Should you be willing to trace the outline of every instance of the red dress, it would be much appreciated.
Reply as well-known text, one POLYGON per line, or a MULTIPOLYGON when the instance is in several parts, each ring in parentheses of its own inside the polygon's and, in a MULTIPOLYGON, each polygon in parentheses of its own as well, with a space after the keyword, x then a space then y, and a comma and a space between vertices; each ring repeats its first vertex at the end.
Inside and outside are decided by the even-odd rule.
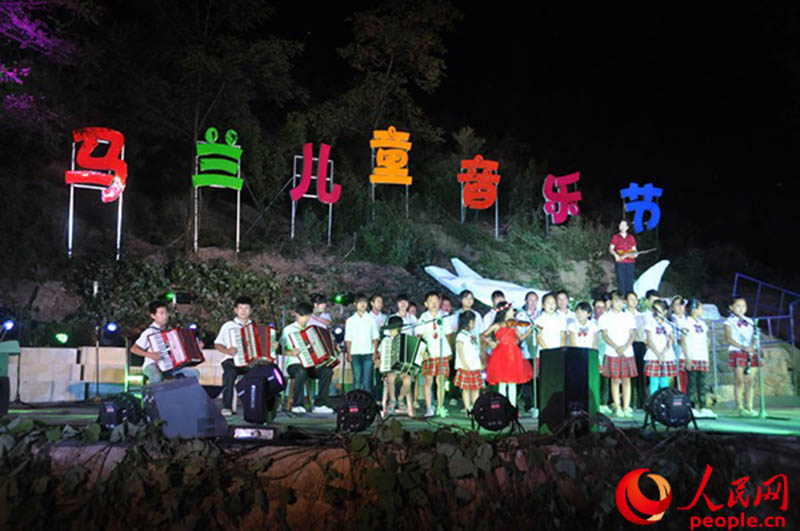
POLYGON ((486 371, 488 384, 509 383, 524 383, 530 381, 533 377, 533 367, 525 360, 517 343, 516 329, 505 327, 500 327, 495 334, 497 345, 492 351, 486 371))

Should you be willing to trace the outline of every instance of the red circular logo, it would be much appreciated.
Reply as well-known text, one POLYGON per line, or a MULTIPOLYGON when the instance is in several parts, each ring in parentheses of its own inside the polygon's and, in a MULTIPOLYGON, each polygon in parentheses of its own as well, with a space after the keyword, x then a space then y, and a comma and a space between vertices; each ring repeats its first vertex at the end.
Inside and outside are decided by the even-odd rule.
POLYGON ((647 476, 655 482, 659 491, 659 500, 652 500, 644 496, 639 487, 639 478, 650 469, 640 468, 630 472, 621 479, 616 489, 616 503, 619 511, 630 522, 641 525, 649 525, 659 521, 670 504, 672 495, 670 485, 665 478, 656 474, 647 474, 647 476), (645 516, 644 518, 636 514, 633 510, 645 516))

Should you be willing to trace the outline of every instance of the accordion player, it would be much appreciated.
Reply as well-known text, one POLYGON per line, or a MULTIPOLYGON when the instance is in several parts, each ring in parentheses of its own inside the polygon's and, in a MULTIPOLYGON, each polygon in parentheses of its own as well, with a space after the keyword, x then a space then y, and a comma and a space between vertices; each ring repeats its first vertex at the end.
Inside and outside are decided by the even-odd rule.
POLYGON ((233 359, 235 367, 246 367, 265 362, 275 362, 275 353, 277 349, 276 331, 273 327, 266 325, 259 325, 251 323, 240 328, 230 329, 231 346, 236 349, 233 359))
POLYGON ((157 352, 161 359, 156 363, 160 372, 167 373, 179 369, 199 364, 205 360, 199 343, 193 329, 174 328, 165 331, 161 331, 151 334, 148 339, 152 351, 157 352))

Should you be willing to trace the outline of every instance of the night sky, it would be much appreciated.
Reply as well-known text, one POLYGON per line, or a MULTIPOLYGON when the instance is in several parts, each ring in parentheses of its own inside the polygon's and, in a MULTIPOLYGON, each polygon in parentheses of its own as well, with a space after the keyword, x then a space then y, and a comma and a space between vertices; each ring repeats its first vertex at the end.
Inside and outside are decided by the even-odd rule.
MULTIPOLYGON (((732 16, 698 13, 677 17, 556 15, 522 11, 512 5, 495 2, 458 3, 464 17, 446 40, 447 78, 434 95, 422 99, 429 114, 449 133, 467 124, 488 140, 486 157, 504 138, 513 137, 531 145, 536 160, 547 161, 555 175, 582 171, 583 213, 610 215, 593 211, 593 204, 606 208, 618 199, 619 190, 632 181, 663 186, 661 236, 689 233, 699 246, 736 241, 787 271, 794 270, 783 246, 787 232, 797 228, 794 197, 799 187, 794 176, 794 147, 798 138, 798 91, 800 27, 795 10, 761 9, 732 16)), ((279 9, 276 18, 296 21, 286 27, 289 36, 307 44, 298 74, 311 77, 312 99, 348 70, 333 48, 347 43, 350 34, 344 18, 358 5, 339 4, 301 13, 279 9)))

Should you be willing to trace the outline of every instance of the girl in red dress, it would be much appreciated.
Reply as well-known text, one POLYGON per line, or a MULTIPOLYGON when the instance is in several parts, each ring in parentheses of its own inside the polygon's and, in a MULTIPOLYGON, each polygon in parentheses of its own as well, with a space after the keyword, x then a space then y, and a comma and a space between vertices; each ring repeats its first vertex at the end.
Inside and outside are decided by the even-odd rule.
POLYGON ((494 323, 485 331, 481 334, 482 338, 490 344, 492 351, 487 367, 487 379, 490 385, 497 384, 499 393, 507 397, 512 405, 516 407, 517 392, 516 388, 518 384, 526 383, 533 378, 532 366, 525 361, 518 343, 526 339, 535 327, 529 326, 526 333, 520 334, 514 325, 514 310, 508 302, 502 302, 497 304, 497 311, 494 323))

